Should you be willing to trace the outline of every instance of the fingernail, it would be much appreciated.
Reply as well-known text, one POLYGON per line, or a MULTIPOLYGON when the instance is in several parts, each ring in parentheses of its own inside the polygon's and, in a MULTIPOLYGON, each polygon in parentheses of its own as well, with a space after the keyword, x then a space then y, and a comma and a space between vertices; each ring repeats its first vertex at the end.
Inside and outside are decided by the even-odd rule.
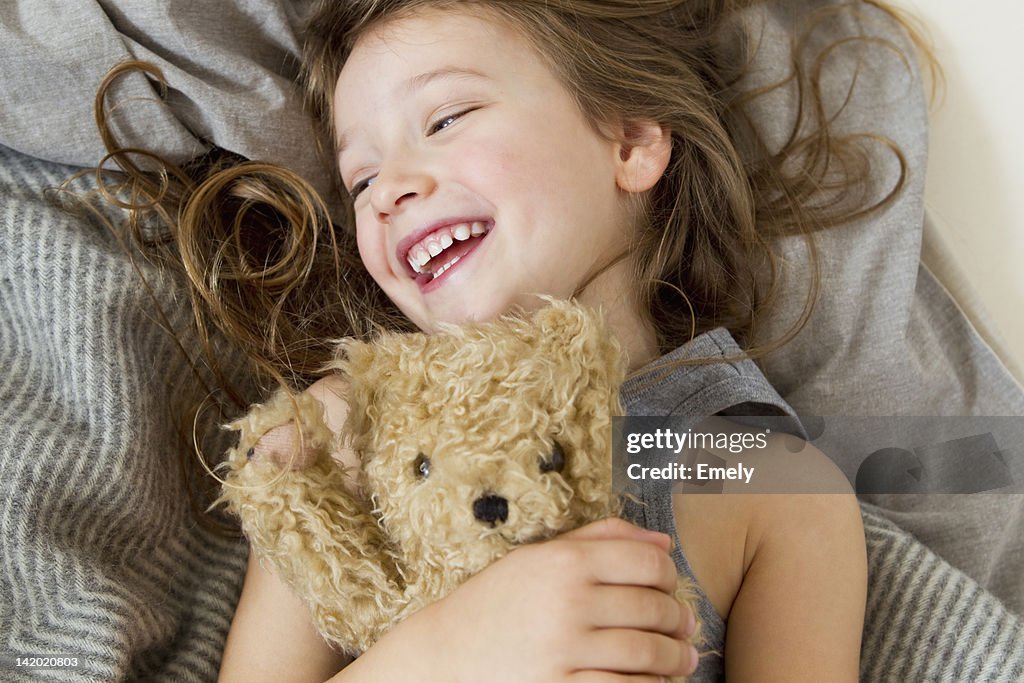
POLYGON ((691 666, 691 673, 696 670, 699 662, 699 656, 696 648, 692 645, 689 646, 689 651, 691 666))
POLYGON ((667 546, 671 546, 671 537, 667 534, 661 532, 645 529, 643 529, 644 534, 653 541, 655 541, 660 545, 667 546))
POLYGON ((692 636, 696 629, 696 618, 694 613, 691 609, 687 609, 687 619, 686 626, 684 630, 686 636, 692 636))

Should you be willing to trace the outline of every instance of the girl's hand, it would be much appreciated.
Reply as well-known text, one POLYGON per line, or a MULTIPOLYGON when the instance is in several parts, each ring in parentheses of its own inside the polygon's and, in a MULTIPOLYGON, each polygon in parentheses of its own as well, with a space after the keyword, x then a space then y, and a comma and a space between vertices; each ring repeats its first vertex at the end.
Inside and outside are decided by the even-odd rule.
POLYGON ((445 599, 428 606, 397 625, 365 653, 339 671, 346 662, 315 633, 305 605, 274 575, 252 558, 224 656, 220 681, 307 683, 331 677, 331 683, 395 683, 413 680, 423 683, 476 683, 480 681, 526 683, 660 683, 662 676, 690 674, 696 668, 697 654, 687 642, 695 626, 692 614, 673 599, 677 573, 668 555, 670 540, 664 535, 645 531, 620 520, 604 520, 546 542, 518 548, 464 584, 445 599))
POLYGON ((687 640, 694 630, 694 615, 673 598, 677 578, 676 569, 669 555, 670 539, 663 534, 646 531, 618 519, 596 522, 544 543, 520 547, 476 576, 446 598, 415 616, 431 619, 443 642, 438 642, 439 668, 449 673, 447 680, 469 683, 482 680, 522 683, 644 681, 657 682, 661 676, 689 675, 696 667, 697 653, 687 640))

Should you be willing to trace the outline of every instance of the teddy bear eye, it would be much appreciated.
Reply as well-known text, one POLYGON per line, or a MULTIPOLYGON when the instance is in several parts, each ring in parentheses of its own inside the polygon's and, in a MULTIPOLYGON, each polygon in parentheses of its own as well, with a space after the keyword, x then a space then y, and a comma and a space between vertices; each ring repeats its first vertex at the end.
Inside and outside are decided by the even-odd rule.
POLYGON ((416 477, 421 479, 425 479, 429 477, 431 469, 431 462, 429 458, 420 452, 413 464, 416 477))
POLYGON ((565 456, 562 447, 555 441, 550 456, 546 459, 542 457, 539 460, 539 466, 542 473, 555 472, 560 472, 564 469, 565 461, 565 456))

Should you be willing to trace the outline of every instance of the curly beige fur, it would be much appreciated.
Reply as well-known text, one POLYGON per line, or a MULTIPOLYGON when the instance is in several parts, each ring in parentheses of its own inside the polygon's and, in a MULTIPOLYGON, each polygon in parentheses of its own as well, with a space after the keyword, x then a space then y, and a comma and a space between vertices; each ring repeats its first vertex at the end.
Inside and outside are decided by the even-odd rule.
MULTIPOLYGON (((611 483, 612 416, 622 414, 617 393, 623 374, 620 350, 597 314, 571 303, 554 301, 528 318, 506 317, 494 322, 446 328, 441 334, 386 334, 370 344, 349 340, 341 341, 335 367, 348 381, 349 419, 341 435, 335 435, 324 425, 322 405, 310 396, 279 393, 230 426, 241 431, 239 445, 229 453, 227 481, 222 498, 240 518, 253 549, 310 605, 315 625, 328 642, 353 655, 365 650, 399 619, 441 597, 517 545, 542 540, 592 521, 619 514, 621 507, 611 483), (270 430, 297 419, 307 466, 287 467, 264 458, 253 458, 258 440, 270 430), (362 469, 349 474, 330 454, 351 447, 358 453, 362 469), (555 449, 562 449, 564 466, 558 469, 555 449)), ((692 584, 681 578, 677 597, 694 606, 692 584)))

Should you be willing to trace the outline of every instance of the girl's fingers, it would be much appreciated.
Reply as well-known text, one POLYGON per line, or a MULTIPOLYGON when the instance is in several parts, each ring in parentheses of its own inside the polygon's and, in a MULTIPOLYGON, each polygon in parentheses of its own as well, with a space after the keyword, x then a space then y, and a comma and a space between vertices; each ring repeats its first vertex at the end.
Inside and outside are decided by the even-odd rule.
POLYGON ((569 680, 573 683, 668 683, 668 678, 655 675, 619 674, 621 673, 594 671, 583 671, 572 674, 569 680))
POLYGON ((609 518, 597 521, 561 535, 560 538, 579 540, 612 540, 612 539, 641 541, 654 544, 662 548, 667 552, 671 549, 672 539, 666 534, 642 528, 618 518, 609 518))
POLYGON ((585 638, 590 666, 595 669, 630 674, 651 674, 667 676, 681 676, 689 674, 696 666, 695 651, 691 645, 658 633, 624 629, 598 629, 585 638))
POLYGON ((586 607, 590 623, 599 628, 627 628, 661 633, 680 640, 685 639, 689 635, 691 616, 691 611, 668 594, 658 590, 634 586, 612 586, 602 586, 595 592, 586 607))
POLYGON ((573 558, 581 562, 578 566, 586 567, 591 583, 600 584, 642 586, 654 588, 668 594, 673 594, 677 583, 677 572, 674 562, 667 552, 655 544, 633 540, 598 540, 575 543, 573 551, 586 556, 573 558))

